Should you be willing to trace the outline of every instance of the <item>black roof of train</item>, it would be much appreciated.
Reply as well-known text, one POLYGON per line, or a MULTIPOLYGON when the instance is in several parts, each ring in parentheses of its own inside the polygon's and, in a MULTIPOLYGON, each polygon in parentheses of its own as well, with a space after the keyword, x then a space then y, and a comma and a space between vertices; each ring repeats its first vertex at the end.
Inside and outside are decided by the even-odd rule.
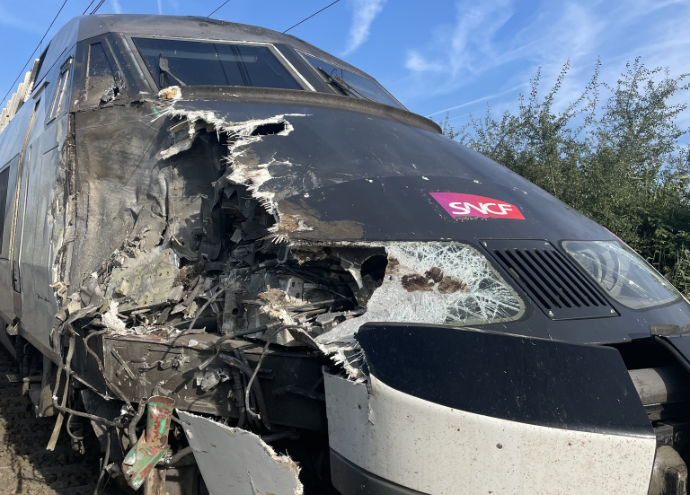
POLYGON ((77 27, 75 41, 86 39, 106 33, 113 32, 134 35, 150 35, 173 36, 191 38, 256 41, 286 43, 303 42, 297 38, 261 27, 235 23, 216 19, 194 16, 174 16, 138 14, 113 14, 105 15, 78 16, 67 23, 75 23, 77 27))
POLYGON ((78 16, 67 22, 52 39, 37 81, 38 83, 52 66, 77 42, 109 33, 116 33, 132 36, 156 36, 208 40, 241 41, 284 44, 319 56, 361 73, 362 71, 324 51, 296 37, 261 27, 196 16, 174 16, 139 14, 108 14, 98 15, 78 16))

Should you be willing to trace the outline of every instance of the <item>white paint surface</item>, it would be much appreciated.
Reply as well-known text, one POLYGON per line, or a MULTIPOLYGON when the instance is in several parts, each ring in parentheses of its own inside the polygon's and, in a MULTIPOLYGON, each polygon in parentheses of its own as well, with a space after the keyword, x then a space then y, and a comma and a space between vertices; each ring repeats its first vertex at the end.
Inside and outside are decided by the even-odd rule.
POLYGON ((370 391, 364 383, 355 383, 336 376, 325 374, 330 444, 332 449, 361 468, 397 484, 432 495, 466 494, 557 495, 571 494, 594 495, 647 495, 657 441, 652 437, 627 437, 537 426, 483 416, 449 408, 402 393, 370 376, 370 391))
POLYGON ((302 495, 303 488, 298 476, 300 467, 287 456, 279 455, 257 435, 246 430, 228 427, 210 419, 178 410, 178 415, 184 426, 184 430, 206 485, 211 495, 302 495))

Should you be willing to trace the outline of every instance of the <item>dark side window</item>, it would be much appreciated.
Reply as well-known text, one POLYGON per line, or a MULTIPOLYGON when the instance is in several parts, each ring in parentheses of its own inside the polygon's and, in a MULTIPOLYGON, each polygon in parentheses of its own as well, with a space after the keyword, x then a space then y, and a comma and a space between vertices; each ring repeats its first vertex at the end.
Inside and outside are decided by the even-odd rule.
POLYGON ((5 221, 8 186, 9 177, 11 166, 7 166, 0 174, 0 254, 2 258, 8 258, 7 250, 3 244, 3 237, 5 221))
POLYGON ((370 78, 355 73, 329 63, 310 55, 304 54, 303 55, 313 67, 336 91, 347 96, 375 101, 396 107, 401 108, 401 105, 384 90, 377 82, 370 78))
POLYGON ((86 83, 86 102, 97 104, 101 102, 106 102, 111 100, 116 96, 117 88, 112 68, 104 50, 102 43, 99 42, 89 45, 88 62, 88 67, 86 83))
POLYGON ((52 120, 61 114, 62 110, 69 105, 67 93, 68 91, 72 65, 72 59, 70 58, 65 62, 61 68, 60 75, 56 84, 54 94, 48 114, 48 121, 52 120))
POLYGON ((238 44, 211 43, 142 38, 133 39, 148 69, 160 89, 170 86, 214 85, 219 86, 247 86, 288 89, 303 89, 278 60, 268 47, 238 44))

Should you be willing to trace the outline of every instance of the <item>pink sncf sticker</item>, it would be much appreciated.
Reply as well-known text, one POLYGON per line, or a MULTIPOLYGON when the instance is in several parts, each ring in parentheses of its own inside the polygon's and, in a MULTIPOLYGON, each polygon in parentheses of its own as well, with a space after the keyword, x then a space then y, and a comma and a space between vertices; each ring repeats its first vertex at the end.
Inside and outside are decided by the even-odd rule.
POLYGON ((494 218, 515 219, 524 220, 524 217, 517 207, 509 203, 494 199, 480 196, 467 194, 446 192, 430 192, 431 196, 454 218, 469 217, 494 218))

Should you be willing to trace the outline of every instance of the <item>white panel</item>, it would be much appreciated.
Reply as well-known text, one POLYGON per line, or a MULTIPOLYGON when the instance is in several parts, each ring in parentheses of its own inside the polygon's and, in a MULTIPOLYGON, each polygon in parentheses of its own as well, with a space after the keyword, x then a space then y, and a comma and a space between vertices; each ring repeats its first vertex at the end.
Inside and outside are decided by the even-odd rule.
POLYGON ((369 390, 366 384, 357 384, 342 378, 326 374, 325 380, 330 443, 332 449, 361 468, 397 484, 432 495, 468 494, 518 494, 647 495, 657 441, 652 437, 628 437, 537 426, 484 416, 453 409, 416 398, 393 389, 371 376, 369 390))
POLYGON ((287 456, 278 455, 258 436, 246 430, 228 427, 212 420, 183 411, 177 410, 178 415, 184 426, 184 430, 206 485, 211 495, 302 495, 303 488, 299 479, 299 467, 287 456))

